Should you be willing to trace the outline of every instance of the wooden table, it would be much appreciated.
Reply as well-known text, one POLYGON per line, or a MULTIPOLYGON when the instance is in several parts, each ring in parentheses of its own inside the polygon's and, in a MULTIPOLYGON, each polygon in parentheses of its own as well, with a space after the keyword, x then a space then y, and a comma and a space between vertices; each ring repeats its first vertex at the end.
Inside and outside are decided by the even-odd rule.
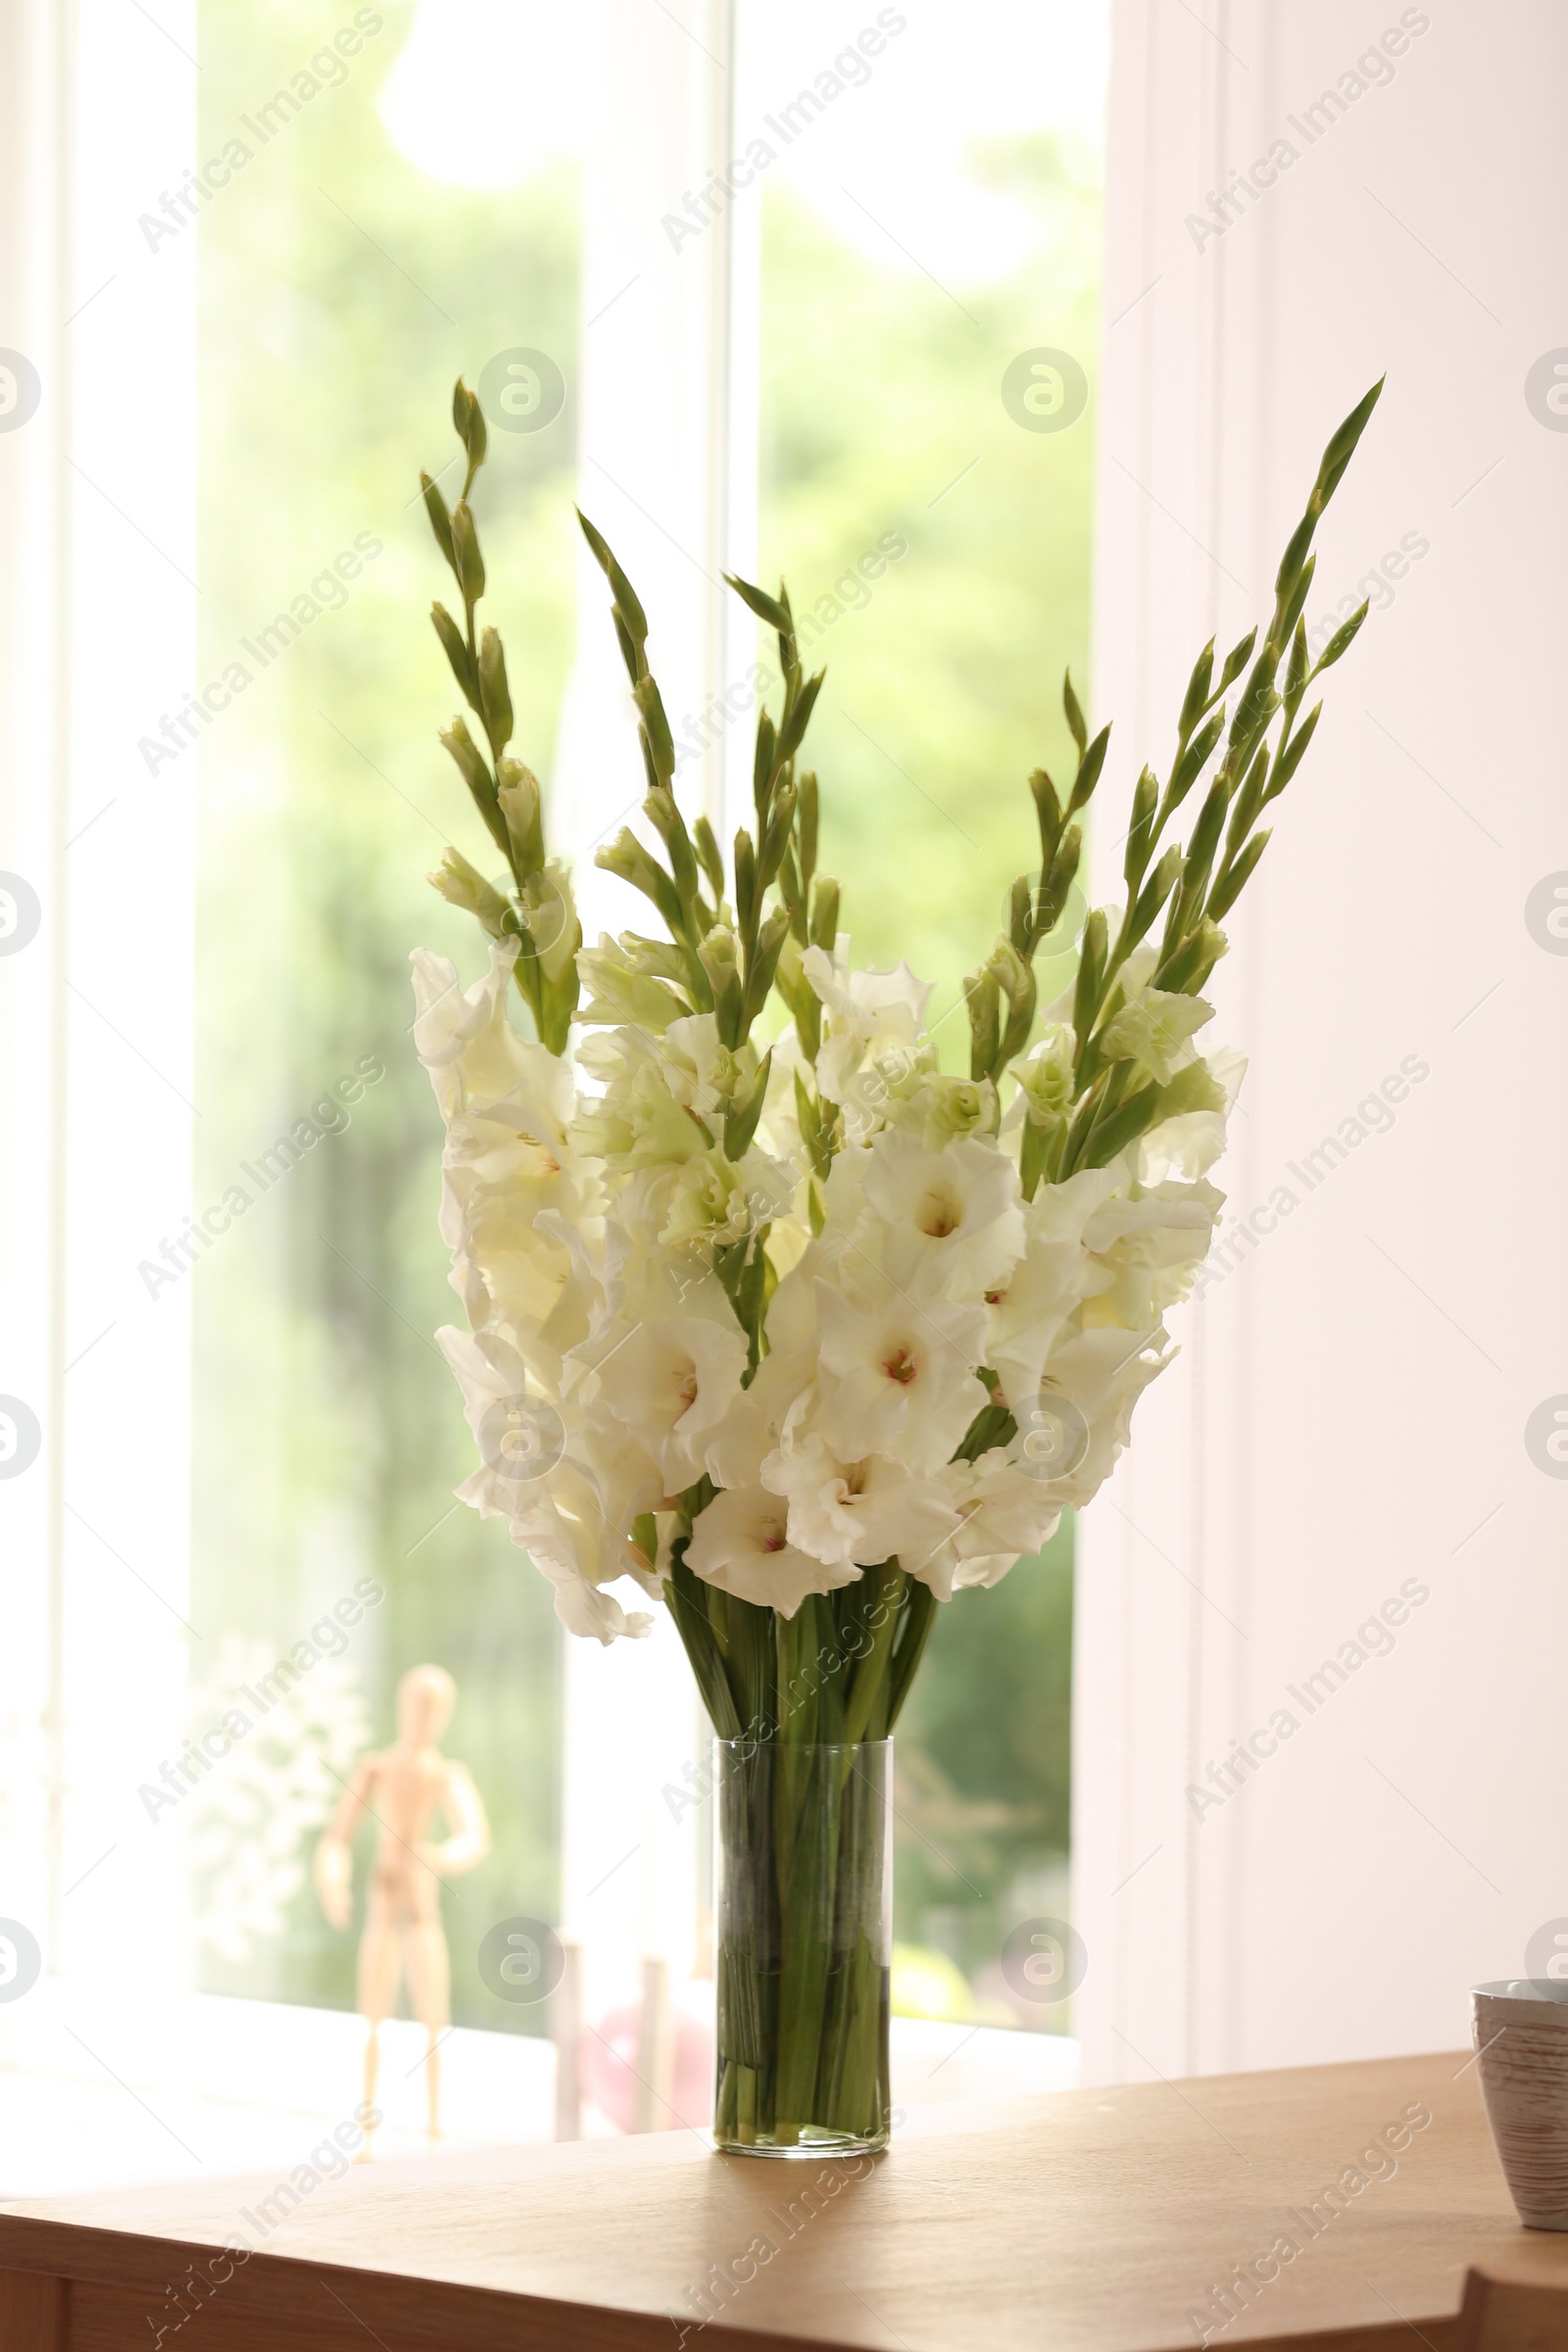
POLYGON ((873 2352, 1172 2352, 1200 2340, 1284 2342, 1333 2328, 1339 2352, 1448 2352, 1466 2265, 1568 2285, 1568 2238, 1525 2231, 1516 2225, 1483 2121, 1474 2064, 1460 2054, 1057 2094, 988 2107, 925 2110, 881 2160, 784 2163, 714 2157, 692 2132, 376 2165, 309 2186, 292 2212, 270 2179, 178 2185, 0 2208, 0 2352, 404 2352, 525 2346, 553 2352, 757 2352, 758 2340, 873 2352))

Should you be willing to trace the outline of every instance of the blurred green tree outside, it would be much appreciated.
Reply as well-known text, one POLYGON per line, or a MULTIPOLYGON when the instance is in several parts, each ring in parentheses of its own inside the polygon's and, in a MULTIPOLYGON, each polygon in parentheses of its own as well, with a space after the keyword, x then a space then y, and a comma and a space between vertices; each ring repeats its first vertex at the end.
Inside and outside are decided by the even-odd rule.
MULTIPOLYGON (((570 167, 494 193, 436 183, 396 151, 375 107, 412 12, 388 5, 351 69, 270 136, 199 216, 202 400, 199 687, 237 661, 253 675, 200 738, 197 1211, 238 1183, 255 1200, 195 1270, 194 1613, 203 1633, 233 1625, 287 1649, 363 1575, 384 1588, 351 1650, 382 1738, 398 1673, 428 1657, 452 1670, 462 1692, 449 1745, 474 1770, 497 1831, 490 1861, 447 1895, 458 2022, 540 2032, 543 2017, 496 2002, 478 1983, 472 1953, 494 1918, 557 1913, 562 1654, 549 1590, 500 1529, 453 1502, 471 1446, 433 1330, 460 1317, 438 1230, 440 1124, 411 1040, 410 948, 426 944, 478 970, 475 935, 423 882, 446 839, 483 859, 458 781, 434 739, 453 695, 426 613, 440 583, 414 477, 446 462, 451 382, 518 342, 563 355, 568 402, 549 432, 496 437, 477 502, 526 754, 547 781, 573 638, 577 179, 570 167), (304 1122, 325 1131, 266 1190, 241 1171, 304 1122), (329 1095, 368 1066, 380 1071, 343 1113, 329 1095)), ((1056 435, 1020 430, 999 394, 1006 363, 1036 345, 1095 350, 1099 200, 1091 165, 1045 136, 977 153, 973 172, 1040 208, 1042 242, 1013 277, 949 293, 850 252, 787 190, 764 193, 760 570, 816 612, 828 684, 812 733, 824 803, 824 862, 841 876, 857 962, 907 961, 933 982, 945 1061, 963 1059, 960 975, 989 951, 1011 877, 1032 863, 1028 769, 1068 763, 1059 675, 1086 679, 1094 411, 1056 435), (863 598, 832 586, 888 532, 907 547, 863 598)), ((900 1935, 944 1949, 980 1990, 1002 1936, 1067 1844, 1072 1565, 1070 1527, 990 1594, 963 1594, 944 1613, 901 1732, 900 1935)), ((231 0, 201 0, 201 157, 214 156, 349 16, 286 0, 260 16, 231 0)), ((204 1972, 208 1988, 352 2007, 353 1940, 328 1932, 302 1885, 283 1935, 204 1972)))

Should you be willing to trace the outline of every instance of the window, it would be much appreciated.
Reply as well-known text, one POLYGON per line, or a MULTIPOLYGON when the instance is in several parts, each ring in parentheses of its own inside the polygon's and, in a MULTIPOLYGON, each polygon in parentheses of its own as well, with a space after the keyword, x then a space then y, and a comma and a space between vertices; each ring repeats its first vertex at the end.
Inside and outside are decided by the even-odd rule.
MULTIPOLYGON (((435 739, 452 691, 427 614, 441 569, 418 501, 416 467, 449 468, 451 383, 517 345, 569 356, 578 334, 579 207, 574 160, 535 145, 498 95, 504 83, 567 82, 564 57, 515 42, 491 11, 502 53, 478 71, 478 26, 432 10, 282 8, 260 16, 230 0, 202 0, 202 155, 236 138, 254 151, 201 217, 201 677, 235 691, 190 754, 200 764, 197 965, 198 1201, 235 1212, 193 1275, 194 1610, 201 1624, 245 1635, 247 1656, 282 1655, 367 1576, 386 1594, 355 1632, 345 1665, 384 1737, 396 1673, 429 1656, 454 1672, 462 1698, 451 1738, 484 1791, 496 1838, 489 1862, 447 1895, 459 2020, 543 2032, 543 2013, 487 1997, 470 1959, 495 1918, 559 1912, 561 1647, 548 1590, 497 1532, 452 1500, 470 1447, 433 1330, 461 1316, 437 1227, 440 1129, 411 1042, 410 946, 419 942, 472 962, 467 927, 422 878, 464 825, 461 785, 435 739)), ((548 383, 524 432, 497 431, 485 484, 485 524, 528 753, 548 774, 572 647, 574 406, 548 383)), ((265 1885, 258 1820, 213 1820, 214 1859, 203 1873, 204 1982, 211 1988, 352 2006, 353 1939, 330 1932, 295 1864, 265 1885)), ((302 1706, 296 1724, 306 1749, 327 1730, 302 1706)), ((337 1791, 301 1758, 320 1807, 337 1791)))
MULTIPOLYGON (((1092 407, 1066 430, 1027 430, 1042 350, 1093 364, 1102 17, 998 3, 962 25, 830 0, 796 22, 709 0, 685 17, 434 0, 247 11, 230 0, 97 23, 72 57, 41 1, 16 12, 18 104, 42 185, 67 186, 61 225, 19 215, 6 231, 44 401, 27 434, 5 440, 12 767, 52 781, 12 812, 0 868, 37 879, 38 946, 1 970, 0 1025, 35 1123, 6 1122, 0 1286, 20 1367, 0 1378, 38 1423, 37 1477, 0 1486, 6 1547, 42 1565, 17 1616, 1 1721, 17 1896, 62 1981, 50 2064, 144 2083, 171 2080, 190 1989, 327 2010, 353 2005, 353 1944, 321 1924, 304 1867, 346 1755, 388 1730, 396 1673, 428 1655, 460 1682, 452 1746, 475 1771, 497 1833, 490 1861, 447 1897, 459 2023, 538 2036, 545 2016, 485 1993, 472 1955, 498 1917, 557 1918, 586 1944, 590 2014, 635 1997, 640 1952, 702 1967, 703 1821, 669 1799, 706 1739, 678 1644, 564 1654, 545 1585, 496 1531, 452 1502, 470 1447, 433 1328, 460 1318, 437 1227, 439 1129, 409 1035, 413 944, 475 964, 471 933, 421 880, 448 838, 473 851, 461 789, 434 738, 452 692, 424 610, 441 585, 414 476, 444 466, 452 379, 523 367, 521 431, 494 430, 482 513, 524 748, 582 870, 589 922, 623 919, 591 850, 640 797, 601 582, 575 540, 574 496, 610 533, 654 614, 660 672, 690 748, 685 787, 718 818, 749 764, 750 717, 699 724, 759 652, 719 566, 788 578, 831 685, 816 724, 829 832, 859 958, 911 957, 949 1006, 1000 920, 995 878, 1028 858, 1026 770, 1060 758, 1059 669, 1086 665, 1092 407), (264 1741, 187 1793, 164 1772, 232 1691, 293 1654, 299 1679, 264 1741), (720 208, 691 201, 742 156, 753 178, 720 208), (131 1955, 109 2000, 91 1956, 129 1937, 131 1955), (344 1645, 325 1627, 335 1603, 376 1591, 344 1645)), ((921 2015, 1007 2022, 990 1964, 1013 1914, 1063 1908, 1071 1537, 950 1617, 902 1738, 904 2002, 921 2015), (977 1701, 1006 1671, 1023 1687, 1005 1715, 977 1701)), ((285 2051, 252 2017, 250 2060, 218 2034, 205 2080, 250 2087, 285 2051)))

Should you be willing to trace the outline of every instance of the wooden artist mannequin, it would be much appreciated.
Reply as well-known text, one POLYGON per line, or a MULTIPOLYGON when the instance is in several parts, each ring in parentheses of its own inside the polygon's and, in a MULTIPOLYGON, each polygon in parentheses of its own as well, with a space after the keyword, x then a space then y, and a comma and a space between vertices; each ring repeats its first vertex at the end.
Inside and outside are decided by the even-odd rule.
MULTIPOLYGON (((350 1924, 354 1835, 368 1816, 379 1825, 358 1964, 358 2005, 368 2026, 364 2081, 365 2109, 373 2109, 379 2065, 379 2027, 391 2014, 404 1977, 415 2013, 427 2034, 425 2067, 428 2136, 440 2137, 439 2040, 449 2026, 449 1955, 440 1914, 440 1882, 476 1867, 490 1849, 490 1832, 481 1799, 466 1769, 442 1755, 438 1743, 452 1716, 456 1693, 452 1678, 442 1668, 424 1664, 403 1675, 397 1693, 397 1740, 389 1749, 362 1757, 316 1850, 314 1880, 326 1919, 337 1930, 350 1924), (431 1841, 438 1815, 448 1830, 444 1841, 431 1841)), ((370 2155, 369 2123, 360 2161, 370 2155)))

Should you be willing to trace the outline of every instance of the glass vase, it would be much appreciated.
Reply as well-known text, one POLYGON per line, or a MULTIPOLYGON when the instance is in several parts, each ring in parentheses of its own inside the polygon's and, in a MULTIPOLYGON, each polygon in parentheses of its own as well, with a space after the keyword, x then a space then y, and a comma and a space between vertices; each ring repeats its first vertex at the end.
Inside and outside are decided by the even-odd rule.
POLYGON ((715 1742, 718 1816, 716 1903, 717 2060, 713 2139, 725 2151, 783 2158, 860 2153, 884 2148, 889 2136, 889 2025, 892 1918, 892 1740, 832 1746, 745 1739, 715 1742))

